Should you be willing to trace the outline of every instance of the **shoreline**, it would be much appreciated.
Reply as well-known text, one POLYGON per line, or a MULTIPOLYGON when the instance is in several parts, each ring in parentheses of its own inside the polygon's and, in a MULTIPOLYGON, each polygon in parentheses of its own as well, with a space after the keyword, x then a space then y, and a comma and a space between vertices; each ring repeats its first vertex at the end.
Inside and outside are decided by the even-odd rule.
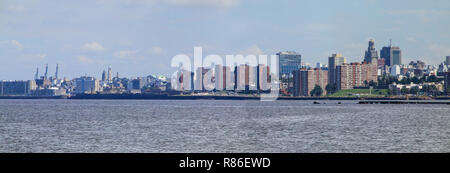
MULTIPOLYGON (((180 95, 166 95, 144 94, 81 94, 83 95, 65 96, 0 96, 0 99, 73 99, 77 100, 88 99, 92 100, 99 99, 107 99, 136 100, 258 100, 261 98, 258 96, 196 96, 188 95, 184 96, 180 95)), ((425 100, 450 100, 450 96, 442 97, 297 97, 281 96, 276 99, 279 100, 425 100)))

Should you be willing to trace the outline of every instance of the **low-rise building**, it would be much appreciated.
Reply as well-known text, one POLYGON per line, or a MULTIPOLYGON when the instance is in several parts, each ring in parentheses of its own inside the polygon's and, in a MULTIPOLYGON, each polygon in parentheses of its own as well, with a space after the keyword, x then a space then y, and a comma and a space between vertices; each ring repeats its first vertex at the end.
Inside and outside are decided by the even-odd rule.
POLYGON ((101 91, 100 81, 95 79, 94 77, 90 77, 85 76, 78 78, 74 79, 75 83, 75 87, 73 92, 77 94, 86 93, 95 93, 101 91))
POLYGON ((328 84, 328 71, 326 70, 321 70, 320 68, 316 68, 314 69, 302 69, 294 71, 294 88, 293 92, 294 96, 309 96, 311 91, 313 90, 316 85, 320 86, 322 89, 324 94, 326 94, 326 90, 325 89, 328 84))
POLYGON ((0 96, 24 96, 31 95, 32 91, 35 90, 36 90, 36 82, 33 80, 30 80, 26 81, 0 81, 0 96))

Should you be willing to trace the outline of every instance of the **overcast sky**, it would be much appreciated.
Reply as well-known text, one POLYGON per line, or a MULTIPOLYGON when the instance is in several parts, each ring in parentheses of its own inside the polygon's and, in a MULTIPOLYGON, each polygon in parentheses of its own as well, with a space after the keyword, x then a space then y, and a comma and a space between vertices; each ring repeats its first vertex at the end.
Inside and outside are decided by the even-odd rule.
POLYGON ((77 77, 85 74, 99 78, 102 71, 111 63, 114 74, 118 71, 122 77, 137 77, 152 74, 172 74, 175 70, 169 66, 171 58, 175 55, 183 53, 192 55, 194 46, 203 46, 204 54, 250 54, 274 54, 279 51, 292 50, 302 54, 303 60, 312 64, 319 62, 326 63, 328 56, 333 53, 342 53, 351 61, 362 61, 369 39, 373 38, 378 49, 389 44, 389 39, 393 40, 393 45, 402 47, 404 63, 422 58, 427 64, 437 64, 443 61, 446 56, 450 55, 450 1, 446 0, 427 1, 423 0, 346 0, 342 1, 332 0, 327 1, 313 0, 128 0, 80 0, 72 1, 40 0, 0 0, 0 80, 32 79, 37 66, 42 73, 47 62, 49 66, 49 72, 52 76, 57 62, 60 67, 60 77, 77 77))

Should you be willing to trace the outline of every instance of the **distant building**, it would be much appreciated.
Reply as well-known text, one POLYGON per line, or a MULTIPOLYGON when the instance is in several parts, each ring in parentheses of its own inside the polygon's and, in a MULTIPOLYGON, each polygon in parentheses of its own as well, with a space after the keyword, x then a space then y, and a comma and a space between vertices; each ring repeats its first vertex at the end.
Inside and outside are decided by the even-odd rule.
POLYGON ((95 93, 101 91, 100 82, 93 77, 90 77, 85 76, 78 78, 74 79, 75 83, 74 93, 80 94, 81 93, 95 93))
POLYGON ((67 95, 66 90, 64 89, 53 87, 52 88, 38 89, 34 91, 33 95, 38 96, 63 96, 67 95))
POLYGON ((320 69, 321 68, 316 68, 312 69, 304 69, 298 70, 293 72, 294 76, 294 91, 293 89, 294 96, 310 96, 310 92, 313 90, 316 85, 320 86, 324 92, 325 95, 326 93, 326 89, 325 89, 328 84, 328 71, 320 69))
POLYGON ((244 91, 252 90, 256 90, 257 88, 256 80, 257 74, 256 76, 257 71, 257 67, 250 66, 247 64, 242 64, 236 67, 235 68, 235 82, 236 90, 241 90, 239 91, 246 90, 244 91))
POLYGON ((410 65, 413 69, 424 70, 426 66, 425 62, 418 60, 416 62, 412 61, 409 63, 409 67, 410 65))
POLYGON ((328 83, 333 85, 336 84, 336 77, 337 79, 336 72, 336 67, 338 66, 346 63, 346 58, 340 54, 332 54, 332 56, 328 58, 328 83))
POLYGON ((368 50, 366 50, 365 54, 364 61, 369 63, 370 62, 371 62, 373 58, 379 59, 378 58, 378 53, 375 47, 375 43, 373 39, 372 38, 369 42, 368 50))
POLYGON ((33 90, 36 90, 36 84, 34 80, 29 80, 27 81, 0 81, 0 96, 26 96, 31 94, 33 90))
POLYGON ((271 86, 270 87, 271 82, 270 67, 266 65, 260 64, 257 67, 257 72, 258 70, 257 77, 257 89, 261 91, 268 90, 271 86))
POLYGON ((446 58, 445 65, 450 66, 450 56, 446 56, 446 58))
POLYGON ((193 91, 194 89, 194 72, 189 71, 184 69, 178 71, 177 72, 176 76, 173 76, 171 80, 172 80, 171 89, 179 91, 193 91))
POLYGON ((199 91, 204 91, 205 89, 204 82, 205 78, 205 74, 209 72, 207 71, 211 71, 210 70, 209 68, 199 67, 201 68, 197 68, 194 75, 194 80, 195 84, 194 86, 194 90, 199 91))
POLYGON ((230 67, 225 66, 221 65, 217 65, 215 66, 214 75, 215 89, 219 91, 224 90, 234 90, 234 83, 233 79, 234 79, 233 73, 231 73, 231 71, 230 67))
MULTIPOLYGON (((225 67, 222 65, 216 65, 214 69, 215 75, 214 74, 215 89, 219 91, 224 90, 226 90, 226 86, 227 82, 226 83, 227 75, 227 67, 225 67)), ((228 70, 229 72, 229 67, 228 70)))
POLYGON ((289 89, 289 83, 293 82, 292 81, 292 72, 301 68, 302 63, 301 60, 301 55, 298 53, 292 51, 288 51, 284 52, 277 53, 279 60, 279 78, 282 85, 281 84, 281 89, 289 89))
POLYGON ((336 78, 337 85, 337 90, 346 89, 353 89, 354 87, 358 87, 365 86, 365 81, 369 82, 372 81, 377 81, 377 65, 373 60, 373 63, 364 63, 362 64, 358 63, 344 64, 336 67, 336 73, 337 79, 336 78))
POLYGON ((38 88, 47 88, 51 87, 52 84, 50 80, 45 78, 46 77, 42 76, 41 77, 40 79, 36 79, 35 81, 38 88))
POLYGON ((401 69, 399 65, 393 65, 392 67, 391 65, 390 71, 390 75, 393 76, 397 76, 401 74, 401 69))
POLYGON ((134 79, 130 82, 132 83, 131 89, 134 90, 140 90, 145 86, 145 82, 144 79, 140 78, 136 78, 138 79, 134 79))
POLYGON ((445 75, 444 82, 445 80, 444 85, 444 90, 445 90, 447 95, 450 95, 450 72, 446 72, 445 75))
POLYGON ((102 82, 105 83, 106 83, 107 79, 107 75, 105 70, 103 70, 102 75, 102 82))
POLYGON ((380 50, 381 58, 385 58, 385 63, 387 66, 400 65, 402 64, 402 56, 401 49, 398 47, 389 46, 387 47, 383 47, 381 51, 380 50))
POLYGON ((107 79, 107 83, 110 84, 112 83, 112 70, 111 65, 109 65, 108 70, 107 79))

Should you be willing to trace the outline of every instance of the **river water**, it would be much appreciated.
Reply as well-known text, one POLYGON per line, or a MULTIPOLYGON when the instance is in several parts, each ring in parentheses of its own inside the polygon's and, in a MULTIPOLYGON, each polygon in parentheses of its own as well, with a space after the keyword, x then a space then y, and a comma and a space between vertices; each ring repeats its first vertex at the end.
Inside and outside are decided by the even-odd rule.
POLYGON ((264 102, 252 100, 55 100, 0 100, 0 152, 201 152, 365 152, 450 152, 450 105, 358 105, 356 101, 327 101, 317 101, 322 104, 313 104, 313 101, 286 101, 264 102))

